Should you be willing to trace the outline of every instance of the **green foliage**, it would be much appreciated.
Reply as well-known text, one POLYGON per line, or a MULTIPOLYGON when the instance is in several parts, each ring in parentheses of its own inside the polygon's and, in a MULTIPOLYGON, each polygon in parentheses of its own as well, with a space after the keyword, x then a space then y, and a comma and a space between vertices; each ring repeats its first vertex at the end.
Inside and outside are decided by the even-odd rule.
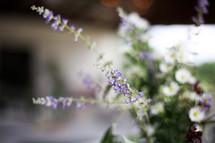
POLYGON ((198 69, 196 71, 196 75, 199 80, 211 83, 213 83, 214 85, 215 81, 215 63, 206 63, 198 67, 198 69))
POLYGON ((101 141, 101 143, 123 143, 121 141, 117 141, 117 136, 113 135, 113 126, 112 126, 108 128, 103 137, 101 141))
POLYGON ((193 70, 195 71, 195 75, 197 78, 197 79, 201 81, 201 83, 200 81, 202 87, 206 90, 213 92, 215 92, 215 88, 214 90, 215 84, 215 63, 207 63, 203 64, 197 68, 193 70))
POLYGON ((112 85, 107 85, 104 91, 104 97, 108 94, 112 87, 112 85))

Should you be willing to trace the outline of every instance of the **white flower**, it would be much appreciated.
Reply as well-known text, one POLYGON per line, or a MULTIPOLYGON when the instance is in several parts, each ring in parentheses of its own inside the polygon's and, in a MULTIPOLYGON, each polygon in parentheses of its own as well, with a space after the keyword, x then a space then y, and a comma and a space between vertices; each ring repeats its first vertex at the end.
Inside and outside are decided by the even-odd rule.
POLYGON ((176 82, 172 82, 171 81, 170 86, 165 86, 163 89, 163 93, 167 96, 171 96, 176 95, 180 88, 179 87, 177 83, 176 82))
POLYGON ((185 64, 189 62, 191 60, 187 59, 190 58, 187 56, 191 56, 188 52, 187 47, 185 47, 179 44, 179 45, 176 46, 169 49, 170 50, 166 53, 165 57, 165 61, 169 63, 174 63, 176 61, 179 63, 183 63, 185 64))
POLYGON ((146 126, 146 130, 148 134, 148 135, 152 136, 155 132, 155 127, 151 126, 152 125, 148 125, 146 126))
POLYGON ((176 71, 176 75, 174 76, 176 76, 176 80, 181 83, 183 84, 189 82, 191 77, 192 77, 190 72, 186 69, 182 68, 184 69, 180 69, 176 71))
POLYGON ((184 47, 181 47, 181 45, 179 45, 175 48, 177 48, 176 51, 177 49, 177 53, 176 60, 180 63, 188 63, 188 58, 187 54, 188 54, 184 47))
POLYGON ((152 115, 158 115, 156 114, 160 113, 164 111, 164 104, 161 102, 159 102, 157 103, 153 105, 152 105, 150 109, 151 109, 150 112, 152 115))
POLYGON ((197 93, 193 92, 192 93, 191 92, 189 96, 190 100, 197 101, 201 98, 200 97, 197 93))
POLYGON ((205 116, 205 112, 203 110, 202 111, 200 107, 196 106, 196 107, 191 108, 189 112, 189 116, 191 120, 191 121, 195 122, 199 122, 203 120, 205 116))
POLYGON ((161 63, 159 67, 161 72, 166 73, 172 70, 173 69, 173 65, 169 63, 161 63))
POLYGON ((149 22, 146 20, 142 18, 136 13, 132 12, 134 13, 129 14, 127 18, 128 22, 131 23, 135 24, 136 27, 140 29, 144 29, 144 30, 148 29, 149 25, 149 22))
POLYGON ((164 58, 164 60, 168 63, 172 63, 172 65, 175 61, 177 55, 176 54, 174 49, 169 49, 171 50, 167 52, 164 58))
POLYGON ((188 81, 190 84, 195 84, 197 80, 196 79, 196 78, 191 75, 188 81))

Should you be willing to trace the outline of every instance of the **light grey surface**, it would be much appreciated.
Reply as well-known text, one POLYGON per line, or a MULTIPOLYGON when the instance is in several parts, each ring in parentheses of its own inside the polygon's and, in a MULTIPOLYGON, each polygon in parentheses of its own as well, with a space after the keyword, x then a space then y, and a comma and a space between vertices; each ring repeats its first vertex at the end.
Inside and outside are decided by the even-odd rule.
MULTIPOLYGON (((28 115, 27 117, 25 114, 17 116, 20 113, 15 110, 11 111, 5 111, 0 118, 0 137, 1 143, 99 143, 103 135, 106 130, 112 123, 116 121, 118 116, 120 112, 116 111, 111 111, 104 108, 100 108, 96 106, 89 106, 88 108, 82 109, 70 109, 75 111, 71 112, 69 116, 66 116, 68 120, 56 121, 52 120, 51 117, 45 118, 41 115, 36 116, 37 120, 36 122, 32 120, 28 120, 28 115), (12 116, 8 114, 13 114, 12 116)), ((114 131, 117 134, 122 134, 126 135, 132 132, 134 133, 138 131, 133 120, 131 120, 128 114, 122 115, 122 119, 114 131)), ((53 116, 58 111, 54 112, 52 111, 53 116)), ((50 110, 48 110, 46 114, 48 115, 50 110)))

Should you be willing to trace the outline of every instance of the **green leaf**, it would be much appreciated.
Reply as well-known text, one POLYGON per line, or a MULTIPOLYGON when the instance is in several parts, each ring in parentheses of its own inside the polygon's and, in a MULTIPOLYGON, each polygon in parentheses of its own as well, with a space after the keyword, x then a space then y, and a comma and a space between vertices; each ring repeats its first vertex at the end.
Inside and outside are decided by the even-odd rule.
POLYGON ((125 143, 136 143, 126 138, 125 136, 121 135, 125 143))
POLYGON ((112 126, 108 128, 103 137, 101 141, 101 143, 122 143, 120 141, 116 141, 116 137, 117 136, 113 135, 112 129, 113 131, 113 126, 112 126))
POLYGON ((105 97, 109 92, 112 86, 113 85, 107 85, 104 91, 104 94, 103 98, 105 98, 105 97))

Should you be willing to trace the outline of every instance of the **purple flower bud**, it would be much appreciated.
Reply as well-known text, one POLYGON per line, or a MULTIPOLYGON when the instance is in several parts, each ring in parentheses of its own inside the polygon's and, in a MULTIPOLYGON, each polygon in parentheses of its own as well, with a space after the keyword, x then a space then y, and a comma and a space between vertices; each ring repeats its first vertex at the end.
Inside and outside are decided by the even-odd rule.
POLYGON ((135 100, 131 99, 130 102, 132 104, 134 104, 135 100))
POLYGON ((71 27, 74 31, 76 28, 76 26, 72 25, 71 27))
POLYGON ((128 23, 127 22, 123 20, 121 23, 121 26, 126 26, 128 23))
POLYGON ((54 18, 55 20, 55 22, 51 25, 54 30, 57 30, 59 26, 60 22, 60 15, 58 15, 54 18))
POLYGON ((81 103, 78 101, 76 101, 76 108, 79 109, 81 108, 81 103))
POLYGON ((130 98, 127 98, 125 101, 126 104, 128 104, 130 100, 130 98))
POLYGON ((151 98, 148 98, 147 101, 150 105, 152 101, 151 98))
POLYGON ((46 18, 46 23, 51 23, 49 22, 53 19, 54 13, 52 11, 49 11, 49 14, 46 18))
POLYGON ((144 96, 144 92, 139 92, 139 94, 141 97, 144 96))
POLYGON ((63 25, 59 26, 59 31, 61 31, 62 32, 67 24, 68 22, 68 20, 66 19, 62 19, 62 24, 63 25))
POLYGON ((86 103, 82 103, 78 101, 76 101, 76 107, 77 109, 84 108, 87 106, 86 103))

